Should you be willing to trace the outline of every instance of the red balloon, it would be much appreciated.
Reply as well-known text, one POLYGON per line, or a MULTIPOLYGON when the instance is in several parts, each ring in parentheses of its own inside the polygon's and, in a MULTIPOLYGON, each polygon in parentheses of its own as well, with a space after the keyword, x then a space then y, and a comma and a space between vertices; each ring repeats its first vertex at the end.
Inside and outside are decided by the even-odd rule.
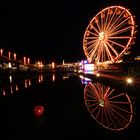
POLYGON ((44 107, 40 105, 38 105, 34 107, 34 112, 35 116, 39 117, 43 115, 44 111, 44 107))

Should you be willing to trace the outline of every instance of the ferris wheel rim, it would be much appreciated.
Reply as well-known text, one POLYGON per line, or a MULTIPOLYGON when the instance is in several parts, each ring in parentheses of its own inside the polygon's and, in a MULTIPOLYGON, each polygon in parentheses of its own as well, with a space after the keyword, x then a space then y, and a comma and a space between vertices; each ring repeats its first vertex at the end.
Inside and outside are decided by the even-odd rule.
MULTIPOLYGON (((115 62, 116 61, 121 58, 122 55, 128 50, 130 45, 134 38, 135 27, 135 23, 133 15, 129 12, 129 10, 124 7, 120 6, 111 6, 107 7, 100 11, 92 18, 87 27, 84 34, 83 43, 83 49, 86 56, 89 61, 91 59, 92 61, 92 57, 90 58, 88 53, 86 49, 87 49, 86 45, 88 44, 86 39, 84 38, 88 37, 86 35, 88 31, 89 34, 90 30, 89 29, 91 25, 93 22, 94 21, 95 21, 97 17, 101 15, 101 13, 102 13, 107 10, 114 9, 112 8, 117 8, 118 10, 118 7, 120 11, 120 9, 125 11, 122 12, 126 11, 125 12, 129 15, 127 16, 130 16, 131 23, 130 30, 131 34, 132 35, 128 36, 128 41, 125 46, 123 50, 117 55, 119 56, 115 56, 117 57, 111 59, 110 62, 111 63, 115 62)), ((100 64, 105 62, 105 63, 108 61, 106 61, 99 62, 100 64)), ((94 61, 96 61, 95 59, 94 61)))

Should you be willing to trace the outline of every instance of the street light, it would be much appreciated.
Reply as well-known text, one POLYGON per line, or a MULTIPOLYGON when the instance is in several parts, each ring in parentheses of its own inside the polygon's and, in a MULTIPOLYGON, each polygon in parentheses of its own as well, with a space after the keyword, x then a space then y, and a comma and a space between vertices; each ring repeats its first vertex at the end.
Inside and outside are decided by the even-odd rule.
POLYGON ((0 49, 0 54, 2 57, 3 53, 3 49, 0 49))

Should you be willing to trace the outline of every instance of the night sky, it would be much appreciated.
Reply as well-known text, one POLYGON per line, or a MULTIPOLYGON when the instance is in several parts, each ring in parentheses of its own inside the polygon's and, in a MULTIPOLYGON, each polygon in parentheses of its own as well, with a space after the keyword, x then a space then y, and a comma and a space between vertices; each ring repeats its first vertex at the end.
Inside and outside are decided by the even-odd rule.
MULTIPOLYGON (((6 53, 8 51, 16 52, 18 56, 16 57, 27 56, 36 59, 44 60, 48 62, 55 60, 57 62, 62 62, 63 59, 68 62, 76 61, 80 60, 85 59, 85 57, 82 46, 82 43, 84 32, 90 21, 99 11, 108 6, 115 5, 120 5, 130 9, 131 13, 136 16, 136 24, 139 25, 140 23, 140 7, 138 1, 130 0, 117 0, 119 1, 111 0, 65 0, 47 1, 49 0, 43 1, 18 1, 6 1, 0 4, 0 48, 4 48, 6 53)), ((139 30, 135 37, 137 37, 135 46, 133 46, 132 51, 134 55, 140 55, 140 44, 139 30)))

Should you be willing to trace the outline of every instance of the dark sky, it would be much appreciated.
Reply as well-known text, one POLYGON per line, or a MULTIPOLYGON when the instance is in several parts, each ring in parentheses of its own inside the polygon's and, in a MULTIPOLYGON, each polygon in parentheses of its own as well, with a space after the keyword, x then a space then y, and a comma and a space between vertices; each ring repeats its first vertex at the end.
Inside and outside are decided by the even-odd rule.
MULTIPOLYGON (((32 58, 39 59, 45 59, 45 61, 49 62, 53 60, 60 62, 64 59, 67 61, 77 61, 85 58, 84 51, 83 53, 82 43, 84 32, 90 21, 99 11, 108 6, 115 5, 120 5, 130 9, 131 13, 136 16, 136 22, 138 26, 140 22, 140 11, 139 13, 140 7, 138 1, 130 0, 121 0, 117 1, 113 0, 65 0, 47 1, 49 0, 43 1, 18 1, 6 1, 0 4, 0 47, 5 48, 5 52, 8 51, 17 52, 19 58, 20 57, 25 55, 32 58)), ((139 37, 137 33, 136 44, 132 50, 135 53, 140 54, 140 48, 139 37)))

